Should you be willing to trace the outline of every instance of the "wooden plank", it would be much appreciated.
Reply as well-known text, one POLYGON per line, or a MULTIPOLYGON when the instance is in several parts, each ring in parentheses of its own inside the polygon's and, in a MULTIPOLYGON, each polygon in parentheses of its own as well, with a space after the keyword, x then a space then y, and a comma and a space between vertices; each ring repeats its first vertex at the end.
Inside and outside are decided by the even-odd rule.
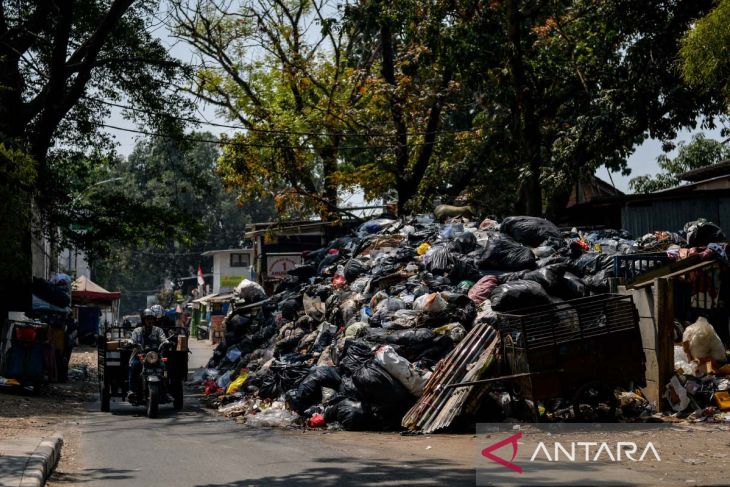
POLYGON ((715 261, 701 261, 697 263, 701 257, 698 255, 694 255, 682 260, 649 272, 640 276, 635 280, 627 284, 627 289, 638 289, 651 286, 655 278, 670 278, 677 277, 692 271, 701 269, 715 264, 715 261), (678 263, 684 263, 691 260, 695 263, 691 265, 685 265, 679 266, 678 263), (645 279, 651 279, 646 282, 645 279))
POLYGON ((654 288, 655 292, 655 314, 657 326, 657 342, 655 347, 657 360, 658 382, 660 391, 663 391, 664 387, 669 381, 673 373, 674 355, 673 332, 674 308, 674 292, 673 279, 669 278, 660 278, 655 280, 654 288))
POLYGON ((660 378, 659 373, 658 363, 656 351, 652 349, 646 349, 645 347, 644 351, 646 363, 646 370, 645 377, 647 381, 651 381, 658 382, 660 378))

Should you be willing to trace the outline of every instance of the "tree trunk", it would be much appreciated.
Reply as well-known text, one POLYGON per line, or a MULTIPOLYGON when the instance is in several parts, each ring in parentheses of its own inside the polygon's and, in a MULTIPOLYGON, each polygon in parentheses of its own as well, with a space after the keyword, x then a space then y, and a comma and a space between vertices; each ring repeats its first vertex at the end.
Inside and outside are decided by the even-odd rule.
POLYGON ((337 210, 338 201, 337 194, 338 187, 334 177, 334 175, 338 168, 337 163, 337 158, 339 138, 334 136, 333 145, 329 146, 319 153, 322 158, 324 182, 323 180, 323 197, 325 208, 320 217, 326 221, 331 221, 336 220, 339 216, 337 210))
POLYGON ((506 13, 508 30, 511 46, 511 50, 509 62, 514 95, 513 107, 512 134, 515 146, 515 164, 520 165, 526 165, 529 174, 521 181, 519 205, 527 215, 538 216, 542 214, 542 193, 540 185, 540 172, 541 168, 539 123, 535 116, 531 90, 528 84, 523 61, 522 30, 522 15, 519 10, 520 6, 520 0, 507 0, 506 5, 506 13))

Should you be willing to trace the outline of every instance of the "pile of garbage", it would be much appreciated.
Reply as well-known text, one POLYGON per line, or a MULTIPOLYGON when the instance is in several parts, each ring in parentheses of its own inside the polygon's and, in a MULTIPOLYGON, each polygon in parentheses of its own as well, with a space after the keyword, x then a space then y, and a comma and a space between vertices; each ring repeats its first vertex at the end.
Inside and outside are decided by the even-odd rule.
POLYGON ((198 372, 194 379, 202 385, 207 403, 224 414, 252 425, 284 426, 305 423, 312 427, 338 426, 350 430, 378 430, 399 428, 405 415, 421 396, 438 363, 458 346, 478 324, 495 324, 495 313, 508 313, 517 309, 555 303, 609 291, 609 279, 614 276, 613 255, 633 252, 657 242, 648 235, 636 242, 623 232, 606 230, 584 234, 575 230, 564 233, 548 220, 523 216, 505 218, 501 223, 486 218, 482 223, 453 219, 443 225, 424 215, 406 219, 380 218, 363 223, 353 235, 335 239, 326 247, 305 254, 304 264, 291 269, 269 298, 259 284, 244 279, 234 291, 235 298, 224 321, 226 335, 206 367, 198 372))
POLYGON ((666 388, 665 398, 679 417, 686 417, 695 421, 720 422, 730 422, 730 413, 723 411, 730 411, 730 364, 725 364, 727 358, 724 345, 710 323, 701 316, 697 321, 683 329, 682 342, 674 347, 674 366, 675 372, 666 388))

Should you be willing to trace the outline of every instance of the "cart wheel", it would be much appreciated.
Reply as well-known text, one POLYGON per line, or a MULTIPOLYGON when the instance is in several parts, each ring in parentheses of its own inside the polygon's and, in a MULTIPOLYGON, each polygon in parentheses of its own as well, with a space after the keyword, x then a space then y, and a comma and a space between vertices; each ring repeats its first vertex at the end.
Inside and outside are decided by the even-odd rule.
POLYGON ((104 383, 100 383, 100 404, 101 402, 100 410, 103 412, 110 412, 110 405, 111 393, 109 385, 104 383))
POLYGON ((590 422, 599 421, 610 422, 616 420, 616 413, 617 401, 612 388, 604 384, 595 382, 585 384, 578 389, 573 398, 573 411, 575 415, 575 419, 580 422, 590 422))

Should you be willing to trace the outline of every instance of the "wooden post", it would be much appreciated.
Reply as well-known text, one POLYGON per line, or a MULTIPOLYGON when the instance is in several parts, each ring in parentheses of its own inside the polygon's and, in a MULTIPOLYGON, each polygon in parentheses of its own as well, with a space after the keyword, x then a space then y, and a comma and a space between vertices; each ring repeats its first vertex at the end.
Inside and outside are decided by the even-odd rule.
MULTIPOLYGON (((669 381, 674 371, 674 347, 673 334, 674 312, 674 287, 672 278, 656 278, 654 284, 654 288, 655 300, 654 301, 657 330, 657 337, 656 342, 657 376, 660 388, 660 395, 664 393, 664 388, 669 381)), ((662 405, 660 401, 657 405, 662 405)))

